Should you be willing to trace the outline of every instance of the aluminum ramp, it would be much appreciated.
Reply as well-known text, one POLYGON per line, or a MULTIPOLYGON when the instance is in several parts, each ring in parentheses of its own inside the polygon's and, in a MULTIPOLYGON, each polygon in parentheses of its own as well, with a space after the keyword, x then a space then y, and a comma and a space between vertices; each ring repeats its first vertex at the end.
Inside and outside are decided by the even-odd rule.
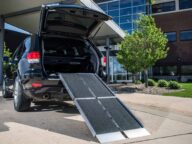
POLYGON ((136 118, 129 110, 115 95, 103 81, 99 78, 97 74, 89 73, 60 73, 59 75, 60 79, 71 97, 74 100, 75 104, 83 117, 87 125, 94 136, 102 143, 106 142, 110 142, 118 140, 122 140, 128 138, 134 138, 149 135, 148 131, 144 129, 142 125, 136 118))

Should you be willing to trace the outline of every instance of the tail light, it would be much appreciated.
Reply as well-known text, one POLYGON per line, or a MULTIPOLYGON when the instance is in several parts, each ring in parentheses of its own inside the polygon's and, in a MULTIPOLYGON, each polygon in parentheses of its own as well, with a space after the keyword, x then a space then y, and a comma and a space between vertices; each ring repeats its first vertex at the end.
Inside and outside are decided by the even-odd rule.
POLYGON ((27 54, 27 59, 29 63, 39 63, 40 61, 40 52, 31 52, 27 54))
POLYGON ((35 82, 31 84, 33 88, 38 88, 42 87, 42 84, 38 82, 35 82))
POLYGON ((104 66, 105 68, 107 60, 106 56, 105 56, 101 58, 101 62, 102 66, 104 66))

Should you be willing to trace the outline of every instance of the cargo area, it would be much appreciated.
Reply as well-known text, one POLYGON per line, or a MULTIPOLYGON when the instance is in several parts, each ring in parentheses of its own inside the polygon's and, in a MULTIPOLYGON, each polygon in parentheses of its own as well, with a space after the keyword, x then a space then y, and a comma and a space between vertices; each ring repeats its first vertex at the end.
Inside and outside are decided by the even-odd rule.
POLYGON ((43 39, 43 50, 42 55, 43 53, 42 59, 43 59, 42 63, 44 68, 44 71, 47 75, 61 73, 95 73, 97 70, 99 64, 98 63, 98 58, 94 49, 87 41, 83 39, 65 38, 60 38, 48 37, 43 39))

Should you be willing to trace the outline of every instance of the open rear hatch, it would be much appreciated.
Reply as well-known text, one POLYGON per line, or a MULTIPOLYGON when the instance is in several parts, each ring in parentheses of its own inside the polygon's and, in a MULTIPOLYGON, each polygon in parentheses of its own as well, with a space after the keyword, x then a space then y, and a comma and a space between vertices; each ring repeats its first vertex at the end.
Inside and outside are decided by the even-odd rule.
POLYGON ((42 8, 41 14, 40 31, 42 33, 56 33, 70 35, 74 35, 79 36, 88 37, 101 25, 103 21, 107 21, 111 18, 109 16, 97 11, 88 8, 83 6, 77 5, 67 5, 59 4, 55 4, 53 5, 47 5, 43 7, 42 8))

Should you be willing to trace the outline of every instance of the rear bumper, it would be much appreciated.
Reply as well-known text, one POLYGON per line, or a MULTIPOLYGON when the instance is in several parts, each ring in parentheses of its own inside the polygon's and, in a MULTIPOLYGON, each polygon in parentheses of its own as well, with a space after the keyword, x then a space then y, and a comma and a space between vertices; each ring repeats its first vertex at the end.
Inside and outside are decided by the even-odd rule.
POLYGON ((34 100, 39 100, 37 101, 46 100, 63 100, 69 98, 68 94, 65 88, 62 84, 60 80, 58 79, 46 79, 34 78, 32 79, 31 79, 23 85, 24 92, 26 96, 34 100), (40 87, 35 87, 37 88, 32 87, 32 84, 37 82, 42 84, 42 86, 40 87))

